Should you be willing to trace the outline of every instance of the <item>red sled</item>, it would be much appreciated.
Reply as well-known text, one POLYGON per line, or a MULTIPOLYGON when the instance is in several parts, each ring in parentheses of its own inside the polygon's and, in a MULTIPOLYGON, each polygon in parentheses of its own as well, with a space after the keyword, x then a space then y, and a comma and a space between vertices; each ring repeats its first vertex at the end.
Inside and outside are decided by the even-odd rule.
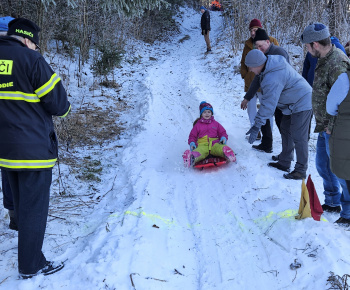
MULTIPOLYGON (((236 162, 236 158, 234 153, 231 148, 230 149, 227 145, 227 149, 225 151, 228 156, 229 156, 228 159, 227 159, 223 157, 219 157, 211 155, 207 156, 205 159, 198 162, 193 165, 194 160, 195 158, 191 152, 190 150, 186 150, 182 156, 184 162, 184 166, 188 168, 192 167, 200 169, 211 167, 218 167, 223 165, 230 161, 232 162, 236 162)), ((199 154, 198 152, 195 153, 199 154)))
POLYGON ((218 167, 223 165, 227 163, 227 159, 210 155, 207 158, 194 164, 194 166, 192 167, 200 169, 212 167, 218 167))

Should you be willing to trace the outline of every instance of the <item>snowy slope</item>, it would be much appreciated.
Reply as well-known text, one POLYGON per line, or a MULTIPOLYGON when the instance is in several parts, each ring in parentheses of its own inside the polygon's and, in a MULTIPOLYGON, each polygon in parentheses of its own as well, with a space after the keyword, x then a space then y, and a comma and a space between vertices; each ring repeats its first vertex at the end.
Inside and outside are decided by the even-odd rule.
MULTIPOLYGON (((245 137, 249 124, 247 113, 238 108, 243 96, 243 82, 238 74, 234 76, 232 67, 240 62, 240 53, 232 59, 229 45, 222 36, 222 19, 219 12, 211 12, 213 53, 205 54, 205 43, 199 29, 200 13, 182 9, 181 33, 173 42, 152 47, 140 46, 138 53, 154 57, 157 61, 145 61, 137 68, 142 71, 130 77, 128 100, 134 104, 131 114, 123 116, 131 127, 121 140, 117 140, 102 150, 86 153, 98 155, 105 164, 103 183, 98 187, 104 200, 93 204, 76 224, 49 222, 48 233, 57 233, 46 237, 44 251, 48 258, 67 261, 63 270, 49 277, 38 276, 28 281, 16 280, 16 235, 7 229, 4 223, 1 251, 4 255, 0 262, 0 288, 5 289, 171 289, 328 289, 327 280, 330 270, 341 276, 350 272, 350 232, 332 223, 339 217, 334 214, 324 214, 321 223, 311 219, 295 220, 301 192, 301 181, 284 180, 280 171, 267 167, 272 155, 252 150, 245 137), (199 115, 198 105, 203 99, 213 105, 215 118, 226 128, 229 136, 228 144, 237 152, 237 163, 214 169, 199 171, 183 168, 181 154, 188 148, 187 141, 193 122, 199 115), (301 263, 301 268, 292 271, 289 265, 296 260, 301 263), (185 35, 191 36, 188 40, 181 41, 185 35)), ((314 165, 316 135, 312 134, 310 145, 309 172, 312 176, 321 201, 323 201, 322 186, 314 165)), ((275 128, 274 153, 278 154, 281 148, 281 141, 275 128)))

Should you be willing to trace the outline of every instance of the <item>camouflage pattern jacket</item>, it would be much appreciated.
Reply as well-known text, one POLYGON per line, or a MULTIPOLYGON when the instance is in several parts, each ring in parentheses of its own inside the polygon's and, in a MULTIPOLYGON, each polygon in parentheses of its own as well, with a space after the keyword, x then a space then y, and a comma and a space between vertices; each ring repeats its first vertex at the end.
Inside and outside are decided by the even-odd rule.
POLYGON ((315 76, 313 85, 312 102, 313 111, 315 116, 316 122, 316 126, 314 132, 317 133, 324 131, 328 126, 328 130, 332 131, 333 125, 334 125, 335 117, 330 115, 326 112, 326 106, 327 96, 329 93, 331 88, 337 79, 340 74, 346 72, 349 67, 350 69, 350 62, 348 57, 339 49, 332 45, 332 48, 327 54, 324 58, 319 58, 316 67, 315 72, 315 76))

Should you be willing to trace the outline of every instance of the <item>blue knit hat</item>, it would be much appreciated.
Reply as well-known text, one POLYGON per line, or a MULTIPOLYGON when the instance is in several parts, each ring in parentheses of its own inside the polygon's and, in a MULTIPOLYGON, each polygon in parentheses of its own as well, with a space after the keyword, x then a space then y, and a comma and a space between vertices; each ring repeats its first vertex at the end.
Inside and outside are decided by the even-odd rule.
POLYGON ((213 112, 213 106, 212 108, 211 104, 207 103, 206 101, 202 101, 200 104, 199 108, 200 112, 200 118, 202 114, 205 110, 209 110, 213 113, 211 114, 215 114, 213 112))
POLYGON ((201 5, 200 10, 205 9, 203 10, 208 10, 203 6, 202 7, 201 5))
POLYGON ((4 32, 8 31, 8 24, 10 21, 14 19, 15 18, 9 17, 11 16, 8 16, 4 17, 0 17, 0 31, 6 31, 4 32))
POLYGON ((315 23, 311 24, 305 28, 303 33, 301 36, 301 41, 303 44, 315 42, 320 41, 329 37, 330 37, 330 33, 328 27, 321 23, 315 23))

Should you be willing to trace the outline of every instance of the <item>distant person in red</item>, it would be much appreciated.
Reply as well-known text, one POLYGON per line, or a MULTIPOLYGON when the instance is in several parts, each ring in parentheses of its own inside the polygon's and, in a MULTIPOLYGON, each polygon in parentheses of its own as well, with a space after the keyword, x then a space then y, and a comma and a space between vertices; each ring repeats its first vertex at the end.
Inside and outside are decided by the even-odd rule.
POLYGON ((202 14, 201 21, 201 32, 204 37, 207 47, 207 52, 209 52, 211 51, 211 47, 209 35, 210 29, 211 31, 210 24, 210 15, 208 10, 203 6, 202 7, 201 5, 200 10, 202 14))
POLYGON ((211 10, 214 11, 220 11, 222 8, 221 4, 217 1, 215 0, 211 2, 211 10))

